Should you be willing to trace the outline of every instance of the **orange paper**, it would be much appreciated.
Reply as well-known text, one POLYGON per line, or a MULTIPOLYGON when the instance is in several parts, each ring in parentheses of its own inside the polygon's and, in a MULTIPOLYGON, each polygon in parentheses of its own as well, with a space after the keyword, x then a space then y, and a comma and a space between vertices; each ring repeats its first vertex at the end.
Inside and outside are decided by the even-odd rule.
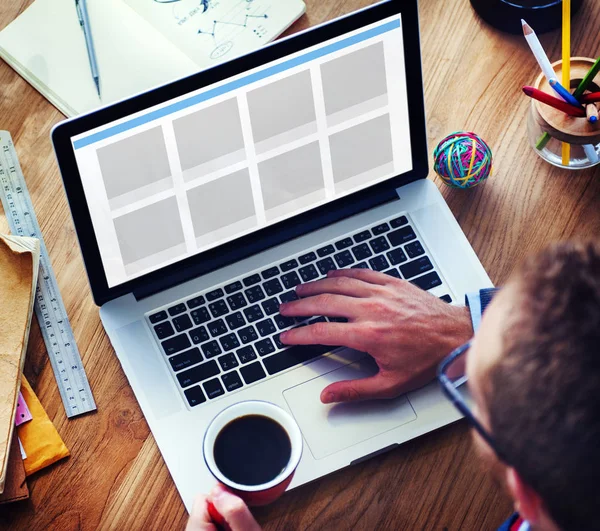
POLYGON ((61 459, 70 455, 68 450, 53 424, 47 415, 43 407, 25 377, 23 375, 22 380, 21 392, 34 419, 17 427, 18 434, 27 457, 23 462, 26 475, 28 476, 52 464, 61 459))

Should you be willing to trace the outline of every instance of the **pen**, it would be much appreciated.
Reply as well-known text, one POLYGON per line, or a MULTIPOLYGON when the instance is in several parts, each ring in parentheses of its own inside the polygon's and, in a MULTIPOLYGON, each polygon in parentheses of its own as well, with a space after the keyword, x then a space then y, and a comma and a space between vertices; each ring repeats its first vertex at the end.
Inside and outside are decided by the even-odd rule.
POLYGON ((562 85, 555 79, 551 79, 549 83, 550 85, 559 95, 562 98, 571 105, 576 106, 581 106, 578 100, 562 85))
POLYGON ((84 33, 91 72, 96 86, 99 98, 101 96, 100 85, 100 81, 97 62, 92 35, 86 0, 75 0, 79 21, 84 33))

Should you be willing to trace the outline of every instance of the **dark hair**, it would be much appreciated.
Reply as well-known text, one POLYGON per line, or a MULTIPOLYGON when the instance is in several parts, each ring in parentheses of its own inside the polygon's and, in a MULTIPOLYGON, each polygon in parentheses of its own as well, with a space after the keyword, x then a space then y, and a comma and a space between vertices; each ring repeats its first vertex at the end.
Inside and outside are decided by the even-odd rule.
POLYGON ((504 354, 490 372, 490 386, 486 395, 492 432, 499 448, 524 481, 540 495, 552 519, 564 530, 600 530, 600 351, 600 245, 596 243, 560 243, 527 260, 511 282, 518 293, 512 315, 503 335, 504 354))

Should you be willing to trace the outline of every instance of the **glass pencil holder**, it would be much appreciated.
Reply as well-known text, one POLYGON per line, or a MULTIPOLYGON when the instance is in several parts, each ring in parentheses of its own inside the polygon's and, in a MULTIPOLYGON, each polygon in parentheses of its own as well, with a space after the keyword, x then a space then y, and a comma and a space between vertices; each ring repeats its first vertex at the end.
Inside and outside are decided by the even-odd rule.
MULTIPOLYGON (((600 164, 600 120, 594 123, 589 122, 587 117, 572 117, 561 111, 532 98, 528 118, 528 139, 535 152, 544 160, 555 166, 568 169, 585 169, 600 164), (568 145, 567 152, 568 164, 563 164, 564 143, 568 145)), ((571 59, 571 91, 576 88, 593 65, 595 61, 588 58, 576 57, 571 59)), ((544 75, 540 74, 535 83, 534 87, 556 97, 556 95, 544 75)), ((585 92, 600 92, 600 73, 592 81, 585 92)), ((557 61, 553 65, 558 80, 562 80, 562 61, 557 61)))

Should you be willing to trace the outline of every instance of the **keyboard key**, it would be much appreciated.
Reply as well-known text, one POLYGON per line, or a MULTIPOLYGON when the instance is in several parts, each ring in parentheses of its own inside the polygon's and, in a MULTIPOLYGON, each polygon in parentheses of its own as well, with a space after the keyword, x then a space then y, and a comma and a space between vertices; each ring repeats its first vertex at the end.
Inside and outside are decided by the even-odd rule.
POLYGON ((278 350, 284 349, 288 346, 284 344, 283 343, 280 338, 280 334, 279 333, 272 337, 272 338, 278 350))
POLYGON ((281 276, 281 279, 286 289, 292 289, 297 285, 301 283, 301 281, 298 274, 294 271, 288 273, 281 276))
POLYGON ((264 317, 264 315, 259 305, 254 305, 244 310, 244 313, 248 322, 253 322, 264 317))
POLYGON ((341 250, 345 249, 354 245, 352 238, 348 237, 335 243, 335 246, 337 250, 341 250))
POLYGON ((224 300, 221 299, 214 302, 209 305, 209 309, 212 315, 216 318, 226 314, 230 311, 229 310, 224 300))
POLYGON ((224 352, 227 352, 235 349, 239 347, 240 343, 235 333, 231 333, 223 336, 219 339, 221 345, 224 352))
POLYGON ((309 320, 308 325, 311 325, 322 322, 327 322, 327 319, 323 316, 309 320))
POLYGON ((212 337, 217 337, 227 332, 228 329, 223 319, 218 319, 213 321, 207 325, 208 330, 212 337))
POLYGON ((222 353, 221 349, 217 341, 213 340, 200 346, 206 358, 211 358, 218 355, 222 353))
POLYGON ((361 262, 357 264, 356 264, 350 267, 353 268, 367 269, 369 268, 367 263, 365 262, 361 262))
POLYGON ((175 333, 171 324, 168 321, 154 326, 154 330, 159 340, 161 340, 171 336, 175 333))
POLYGON ((272 296, 277 294, 283 291, 283 287, 280 282, 279 279, 275 278, 264 283, 263 286, 265 292, 268 297, 272 296))
POLYGON ((199 327, 194 329, 189 332, 191 338, 193 343, 196 344, 202 343, 209 340, 210 338, 204 326, 199 327))
POLYGON ((424 290, 428 290, 438 286, 442 284, 441 280, 436 272, 431 272, 427 274, 410 281, 415 285, 419 287, 424 290))
POLYGON ((198 348, 197 347, 192 349, 176 355, 169 358, 169 361, 174 371, 179 371, 188 367, 196 364, 202 361, 203 357, 198 348))
POLYGON ((344 268, 355 262, 355 261, 350 251, 346 250, 333 256, 339 268, 344 268))
POLYGON ((319 273, 313 264, 309 264, 299 269, 299 272, 303 282, 308 282, 315 279, 319 276, 319 273))
POLYGON ((328 257, 322 260, 321 260, 316 263, 321 275, 326 275, 328 271, 337 269, 337 267, 331 257, 328 257))
POLYGON ((241 367, 240 372, 246 384, 250 384, 255 382, 266 377, 264 370, 259 362, 253 362, 255 363, 241 367))
POLYGON ((150 322, 154 324, 164 320, 168 318, 168 316, 166 312, 165 311, 161 311, 149 316, 149 318, 150 322))
POLYGON ((240 291, 243 287, 242 283, 239 280, 235 282, 225 286, 224 289, 227 294, 231 294, 235 292, 240 291))
POLYGON ((234 371, 229 373, 225 374, 221 377, 223 383, 227 391, 231 392, 242 387, 243 384, 237 372, 234 371))
POLYGON ((369 230, 365 230, 357 234, 355 234, 353 238, 355 243, 360 243, 371 238, 371 234, 369 230))
POLYGON ((359 245, 352 248, 352 252, 357 260, 363 260, 372 256, 372 251, 366 243, 363 243, 359 245))
POLYGON ((372 269, 376 271, 382 271, 389 268, 390 266, 388 262, 384 256, 383 255, 379 255, 369 260, 369 263, 372 269))
POLYGON ((417 239, 417 241, 410 243, 405 246, 405 250, 407 254, 411 259, 421 255, 425 253, 425 252, 420 242, 417 239))
POLYGON ((387 223, 383 223, 376 226, 371 229, 374 236, 375 235, 379 235, 384 233, 390 230, 390 228, 388 224, 387 223))
MULTIPOLYGON (((282 303, 293 302, 291 301, 299 300, 299 298, 295 291, 292 290, 281 295, 280 294, 280 299, 282 303)), ((278 308, 277 312, 280 309, 278 308)))
POLYGON ((219 288, 205 294, 208 301, 215 301, 215 300, 224 296, 223 290, 219 288))
POLYGON ((168 309, 168 312, 170 316, 174 316, 182 313, 186 311, 186 307, 184 303, 180 303, 168 309))
POLYGON ((259 338, 253 326, 249 326, 238 331, 238 334, 242 343, 245 344, 249 343, 259 338))
POLYGON ((219 379, 215 377, 215 379, 207 381, 203 385, 206 395, 209 399, 213 399, 218 397, 224 394, 224 390, 219 379))
POLYGON ((249 345, 236 351, 236 353, 241 363, 244 364, 257 358, 257 356, 253 346, 249 345))
POLYGON ((220 370, 215 360, 212 360, 196 366, 183 372, 177 373, 177 378, 181 386, 182 387, 186 387, 213 377, 219 374, 220 370))
POLYGON ((224 317, 228 325, 230 330, 234 330, 246 324, 246 321, 241 313, 239 311, 224 317))
MULTIPOLYGON (((272 298, 262 302, 262 306, 264 310, 266 315, 272 315, 278 312, 280 304, 277 298, 272 298)), ((292 293, 296 294, 294 293, 296 292, 291 292, 292 293)))
POLYGON ((218 358, 218 361, 223 371, 227 371, 238 366, 239 363, 236 357, 233 353, 228 353, 218 358))
POLYGON ((245 290, 246 297, 250 304, 252 304, 261 300, 265 299, 265 294, 261 287, 262 286, 255 286, 245 290))
POLYGON ((387 256, 392 265, 396 265, 403 262, 407 261, 407 258, 402 248, 397 248, 387 253, 387 256))
POLYGON ((317 345, 311 345, 309 346, 295 346, 266 358, 263 361, 268 373, 272 375, 287 369, 311 360, 336 348, 327 346, 317 345))
POLYGON ((187 330, 193 326, 192 322, 190 318, 187 314, 183 314, 173 319, 173 324, 178 333, 187 330))
POLYGON ((202 403, 206 402, 206 398, 200 386, 195 386, 191 388, 184 391, 184 393, 189 404, 192 407, 196 406, 202 403))
POLYGON ((248 287, 258 283, 262 280, 259 274, 255 274, 243 279, 244 286, 248 287))
POLYGON ((191 344, 187 334, 181 334, 166 340, 161 343, 164 351, 167 355, 171 355, 175 353, 186 349, 191 346, 191 344))
POLYGON ((295 323, 294 318, 290 317, 286 317, 279 314, 277 314, 274 318, 274 320, 279 330, 282 330, 286 328, 290 327, 295 323))
POLYGON ((441 300, 447 303, 452 303, 452 299, 450 295, 447 294, 440 297, 441 300))
POLYGON ((211 318, 211 317, 206 307, 203 307, 196 310, 191 311, 191 316, 193 320, 196 325, 202 324, 208 322, 211 318))
POLYGON ((392 228, 397 228, 402 226, 408 224, 408 221, 405 215, 390 221, 390 224, 392 228))
POLYGON ((273 277, 277 276, 280 272, 278 266, 274 266, 264 271, 261 274, 262 278, 266 280, 273 277))
POLYGON ((234 311, 238 309, 242 308, 248 304, 243 294, 241 293, 236 293, 226 298, 230 308, 234 311))
POLYGON ((317 250, 317 253, 320 258, 324 257, 334 253, 335 249, 333 245, 328 245, 326 246, 321 248, 317 250))
POLYGON ((256 323, 256 327, 261 337, 264 337, 276 332, 276 328, 271 318, 268 318, 264 320, 256 323))
POLYGON ((396 230, 388 234, 388 237, 393 247, 396 247, 400 245, 408 242, 412 240, 416 239, 416 235, 413 230, 410 226, 407 226, 396 230))
POLYGON ((257 351, 261 357, 270 354, 275 351, 275 347, 271 339, 267 338, 256 342, 255 347, 257 351))
POLYGON ((384 236, 379 237, 374 239, 369 242, 369 243, 374 253, 378 254, 388 250, 391 247, 384 236))
POLYGON ((427 256, 424 256, 400 266, 400 270, 402 274, 405 279, 410 279, 427 271, 433 270, 433 265, 427 256))
POLYGON ((384 271, 384 274, 400 279, 402 278, 399 272, 396 268, 394 268, 387 271, 384 271))
POLYGON ((300 264, 304 265, 316 260, 317 258, 316 254, 313 252, 309 252, 299 257, 298 260, 300 264))
POLYGON ((200 296, 195 297, 187 301, 187 304, 188 308, 193 309, 204 304, 206 302, 204 297, 200 295, 200 296))
POLYGON ((286 272, 296 268, 298 266, 298 262, 294 259, 292 259, 280 264, 281 271, 286 272))

